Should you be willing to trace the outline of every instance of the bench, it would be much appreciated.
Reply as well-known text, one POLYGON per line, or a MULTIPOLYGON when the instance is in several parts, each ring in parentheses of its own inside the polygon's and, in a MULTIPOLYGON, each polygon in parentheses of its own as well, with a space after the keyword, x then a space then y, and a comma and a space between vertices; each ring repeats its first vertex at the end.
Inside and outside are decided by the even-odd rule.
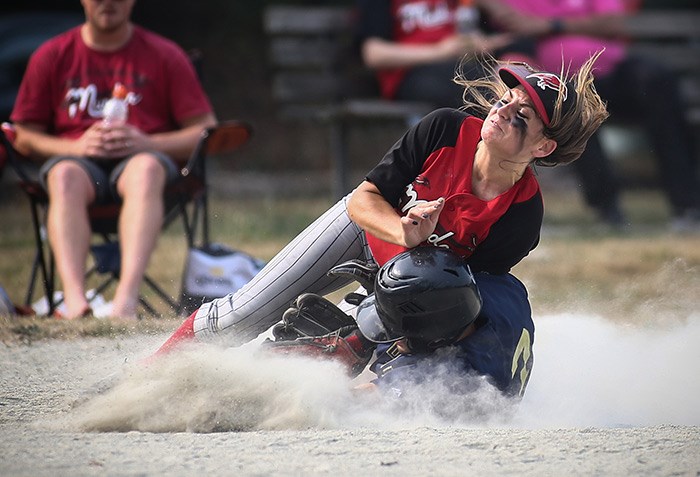
POLYGON ((638 14, 629 17, 626 21, 626 27, 631 41, 630 50, 638 54, 650 56, 667 65, 680 76, 681 95, 688 107, 687 120, 695 126, 700 126, 700 10, 650 10, 641 10, 638 14))
POLYGON ((283 119, 313 121, 327 128, 329 148, 333 170, 332 192, 335 198, 340 198, 348 192, 348 160, 347 133, 353 122, 362 121, 363 125, 372 122, 400 121, 409 124, 431 111, 432 105, 420 102, 394 101, 379 99, 378 89, 372 73, 362 66, 361 61, 353 46, 354 20, 352 7, 329 7, 274 5, 266 8, 264 15, 264 30, 268 38, 268 56, 272 74, 272 97, 278 106, 279 116, 283 119))

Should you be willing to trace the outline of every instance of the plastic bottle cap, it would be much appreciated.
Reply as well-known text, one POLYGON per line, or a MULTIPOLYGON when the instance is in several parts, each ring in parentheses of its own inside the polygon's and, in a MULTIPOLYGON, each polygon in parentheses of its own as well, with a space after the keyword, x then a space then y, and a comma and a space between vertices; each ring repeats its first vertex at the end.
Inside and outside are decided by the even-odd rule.
POLYGON ((121 99, 125 99, 128 93, 127 89, 124 85, 120 83, 116 83, 113 89, 112 96, 114 98, 121 99))

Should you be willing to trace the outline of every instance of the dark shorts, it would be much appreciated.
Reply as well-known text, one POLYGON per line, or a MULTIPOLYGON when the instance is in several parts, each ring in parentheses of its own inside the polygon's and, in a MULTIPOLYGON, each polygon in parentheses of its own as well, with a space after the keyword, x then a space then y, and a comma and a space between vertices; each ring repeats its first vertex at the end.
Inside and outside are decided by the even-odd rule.
MULTIPOLYGON (((86 171, 93 181, 96 193, 96 203, 120 202, 121 200, 117 192, 116 186, 118 179, 129 161, 134 157, 130 156, 118 162, 99 162, 91 160, 85 157, 69 156, 56 156, 51 158, 41 166, 39 173, 41 184, 47 190, 47 176, 50 169, 58 163, 62 161, 68 160, 76 162, 86 171)), ((174 161, 167 155, 160 152, 150 151, 148 152, 156 157, 166 170, 166 184, 170 183, 176 179, 178 175, 178 168, 174 161)))

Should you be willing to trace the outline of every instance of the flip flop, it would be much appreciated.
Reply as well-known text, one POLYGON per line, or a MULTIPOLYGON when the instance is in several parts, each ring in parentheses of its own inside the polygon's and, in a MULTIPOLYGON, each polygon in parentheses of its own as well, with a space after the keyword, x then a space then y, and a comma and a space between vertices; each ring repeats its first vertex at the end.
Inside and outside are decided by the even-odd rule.
POLYGON ((93 317, 93 311, 91 307, 87 307, 82 313, 75 318, 67 318, 60 310, 56 309, 52 314, 52 318, 59 320, 65 320, 69 321, 73 319, 87 319, 93 317))

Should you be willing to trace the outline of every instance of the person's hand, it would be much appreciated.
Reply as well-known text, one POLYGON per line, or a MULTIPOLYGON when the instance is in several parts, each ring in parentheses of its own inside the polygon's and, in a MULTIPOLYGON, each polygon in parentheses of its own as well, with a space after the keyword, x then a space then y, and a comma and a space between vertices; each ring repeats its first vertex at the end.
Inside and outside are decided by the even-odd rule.
POLYGON ((359 392, 373 392, 377 391, 377 387, 374 383, 370 382, 365 382, 367 383, 363 383, 356 385, 353 389, 354 391, 359 392))
POLYGON ((473 33, 454 35, 447 37, 438 43, 438 49, 441 53, 440 56, 446 59, 458 58, 470 53, 490 53, 498 49, 505 47, 514 41, 514 36, 509 33, 505 33, 490 35, 484 35, 478 32, 473 33))
POLYGON ((495 22, 503 29, 516 35, 530 37, 535 36, 541 36, 549 34, 551 29, 551 24, 549 19, 542 17, 524 14, 518 12, 510 9, 502 13, 495 18, 495 22))
POLYGON ((436 46, 438 53, 438 59, 443 59, 447 60, 461 57, 465 54, 474 51, 474 42, 471 35, 451 35, 438 42, 436 46))
POLYGON ((488 35, 476 34, 472 34, 473 47, 475 52, 482 53, 492 53, 497 50, 505 47, 512 43, 515 39, 513 35, 508 33, 503 33, 499 34, 488 35))
POLYGON ((127 124, 121 126, 111 127, 106 126, 101 122, 96 122, 87 129, 80 138, 75 141, 73 149, 73 155, 91 157, 98 160, 110 160, 124 157, 149 149, 150 144, 148 136, 134 126, 127 124))
POLYGON ((410 209, 406 215, 402 217, 400 221, 403 231, 405 246, 409 248, 415 247, 426 241, 435 230, 439 216, 444 206, 444 197, 439 199, 419 204, 410 209))
POLYGON ((106 157, 113 158, 124 157, 148 149, 149 142, 147 136, 137 128, 128 124, 115 127, 102 127, 102 144, 106 157))
POLYGON ((102 158, 106 157, 106 152, 104 147, 102 126, 100 122, 96 122, 89 127, 73 144, 73 154, 77 156, 83 156, 97 158, 102 158))

